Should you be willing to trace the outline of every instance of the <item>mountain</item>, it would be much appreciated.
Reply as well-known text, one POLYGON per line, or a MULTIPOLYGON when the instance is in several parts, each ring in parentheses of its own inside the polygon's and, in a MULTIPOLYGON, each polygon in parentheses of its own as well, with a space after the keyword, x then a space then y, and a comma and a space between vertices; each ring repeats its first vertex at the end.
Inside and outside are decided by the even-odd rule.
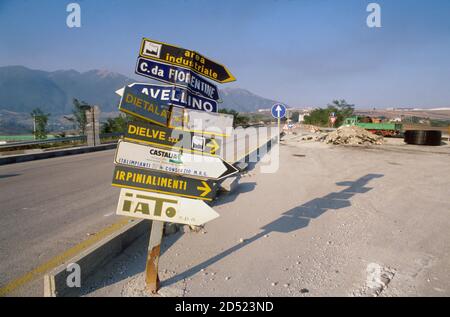
MULTIPOLYGON (((46 112, 54 114, 69 114, 72 110, 72 99, 76 98, 91 104, 95 104, 101 107, 102 112, 116 112, 119 98, 114 92, 126 84, 137 81, 123 75, 103 70, 93 70, 82 73, 74 70, 62 70, 51 72, 30 69, 23 66, 6 66, 0 68, 0 109, 22 113, 30 113, 34 108, 39 107, 46 112)), ((236 88, 225 88, 219 92, 223 102, 218 107, 233 109, 240 112, 251 112, 263 108, 268 108, 276 102, 259 96, 244 89, 236 88)))
POLYGON ((278 101, 267 99, 252 93, 247 90, 239 88, 225 88, 220 91, 220 96, 224 103, 219 104, 219 108, 224 108, 233 109, 239 112, 253 112, 259 109, 267 109, 272 107, 278 101))
POLYGON ((65 70, 50 72, 29 69, 22 66, 9 66, 5 67, 0 67, 0 109, 18 112, 29 112, 36 107, 39 107, 45 111, 54 114, 71 113, 72 109, 72 99, 75 98, 85 101, 89 103, 101 105, 102 110, 107 111, 117 110, 117 106, 118 98, 114 91, 126 84, 134 81, 125 76, 115 73, 99 70, 94 70, 82 73, 74 70, 65 70))

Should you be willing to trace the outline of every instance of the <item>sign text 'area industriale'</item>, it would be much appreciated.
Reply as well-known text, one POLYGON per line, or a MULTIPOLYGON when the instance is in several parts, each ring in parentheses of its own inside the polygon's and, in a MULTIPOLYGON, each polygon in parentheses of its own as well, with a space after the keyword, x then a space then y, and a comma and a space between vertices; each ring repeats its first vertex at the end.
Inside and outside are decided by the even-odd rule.
POLYGON ((221 83, 231 82, 236 80, 235 78, 226 67, 192 50, 182 48, 172 45, 144 38, 141 44, 140 56, 147 58, 154 59, 171 64, 188 68, 205 77, 221 83))

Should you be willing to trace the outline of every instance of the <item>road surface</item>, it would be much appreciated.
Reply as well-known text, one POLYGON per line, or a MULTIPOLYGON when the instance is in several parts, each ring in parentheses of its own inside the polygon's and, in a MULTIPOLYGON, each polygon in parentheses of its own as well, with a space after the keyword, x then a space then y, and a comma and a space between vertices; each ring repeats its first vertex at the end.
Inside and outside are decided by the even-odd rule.
MULTIPOLYGON (((0 166, 0 232, 0 286, 41 264, 46 262, 56 255, 84 240, 91 234, 95 233, 118 220, 114 213, 118 197, 119 189, 111 187, 114 149, 99 152, 47 159, 8 165, 0 166)), ((27 287, 17 294, 31 295, 42 295, 36 292, 34 287, 30 294, 27 287)), ((39 281, 42 288, 42 281, 39 281)))

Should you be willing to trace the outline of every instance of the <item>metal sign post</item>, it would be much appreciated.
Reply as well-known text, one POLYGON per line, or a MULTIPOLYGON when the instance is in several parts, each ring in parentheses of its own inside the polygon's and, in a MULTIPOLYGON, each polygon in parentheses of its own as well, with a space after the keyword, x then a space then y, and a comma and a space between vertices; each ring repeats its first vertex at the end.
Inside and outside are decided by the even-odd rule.
POLYGON ((161 247, 163 235, 164 223, 163 221, 152 221, 149 243, 147 258, 146 269, 146 284, 147 288, 150 292, 154 294, 158 292, 160 282, 158 274, 158 267, 161 247))
POLYGON ((280 131, 280 126, 281 122, 279 121, 281 121, 279 117, 277 121, 278 122, 277 127, 278 125, 278 133, 277 131, 278 135, 277 139, 279 139, 280 131))
POLYGON ((281 119, 282 118, 286 116, 287 109, 286 108, 283 104, 276 104, 272 106, 271 111, 272 116, 277 119, 278 125, 278 135, 277 140, 279 140, 280 127, 281 119))

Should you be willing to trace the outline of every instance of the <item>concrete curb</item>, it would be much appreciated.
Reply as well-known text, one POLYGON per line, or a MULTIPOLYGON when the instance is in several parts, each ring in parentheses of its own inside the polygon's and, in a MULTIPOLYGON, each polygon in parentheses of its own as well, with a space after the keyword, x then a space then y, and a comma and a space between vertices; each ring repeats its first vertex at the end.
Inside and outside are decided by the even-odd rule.
POLYGON ((251 157, 258 157, 258 161, 261 154, 265 154, 260 152, 261 148, 265 147, 266 145, 266 153, 270 151, 273 143, 277 141, 277 137, 273 137, 269 139, 265 142, 266 143, 261 144, 258 148, 248 153, 243 157, 234 163, 232 164, 242 172, 248 168, 248 163, 253 163, 249 161, 251 157))
POLYGON ((26 154, 14 155, 4 157, 0 157, 0 165, 12 164, 17 163, 35 160, 44 159, 69 155, 81 154, 86 153, 99 151, 113 149, 117 147, 117 143, 110 143, 112 144, 107 144, 96 146, 88 146, 73 148, 58 150, 50 151, 39 153, 26 154))
POLYGON ((74 287, 72 288, 67 285, 67 277, 74 271, 67 271, 67 265, 74 262, 80 266, 80 279, 82 284, 91 274, 100 269, 108 262, 119 254, 136 240, 140 236, 151 228, 151 221, 147 220, 142 220, 136 219, 131 222, 110 236, 102 240, 76 256, 48 273, 44 277, 44 297, 75 297, 81 295, 81 288, 74 287))

